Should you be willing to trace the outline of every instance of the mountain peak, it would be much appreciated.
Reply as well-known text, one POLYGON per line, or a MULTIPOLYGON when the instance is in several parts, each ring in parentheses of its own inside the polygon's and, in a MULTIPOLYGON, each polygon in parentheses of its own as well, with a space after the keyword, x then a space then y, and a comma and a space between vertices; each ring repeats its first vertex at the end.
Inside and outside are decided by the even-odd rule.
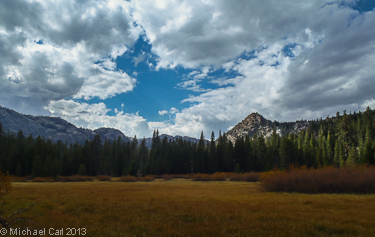
POLYGON ((290 122, 286 123, 282 123, 275 121, 273 122, 264 118, 264 117, 257 112, 254 112, 249 115, 230 130, 226 134, 230 141, 235 142, 238 138, 248 136, 252 137, 255 133, 264 137, 268 137, 271 136, 274 130, 282 137, 285 133, 297 132, 307 128, 308 126, 308 122, 304 121, 290 122))

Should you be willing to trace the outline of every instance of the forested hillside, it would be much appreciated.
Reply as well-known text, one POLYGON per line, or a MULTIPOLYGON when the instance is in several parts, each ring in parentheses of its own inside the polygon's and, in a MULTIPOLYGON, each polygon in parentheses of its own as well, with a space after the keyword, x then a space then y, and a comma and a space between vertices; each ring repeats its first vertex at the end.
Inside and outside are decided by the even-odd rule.
POLYGON ((231 172, 267 171, 275 167, 282 169, 288 168, 290 165, 311 167, 332 166, 340 167, 355 164, 375 164, 375 111, 369 108, 364 112, 346 114, 346 110, 342 115, 338 112, 335 117, 310 121, 308 128, 296 134, 292 133, 281 137, 274 131, 270 137, 266 139, 262 136, 245 137, 237 139, 234 144, 229 140, 225 134, 219 134, 217 141, 212 131, 210 142, 205 141, 203 131, 198 144, 181 139, 175 140, 170 140, 166 137, 160 139, 158 131, 154 132, 151 149, 147 148, 145 139, 139 145, 136 137, 131 141, 124 142, 121 137, 116 140, 104 140, 98 135, 91 141, 87 141, 83 146, 78 143, 68 145, 61 142, 54 143, 39 136, 34 139, 31 135, 26 138, 21 130, 16 134, 5 134, 0 123, 0 165, 3 170, 18 176, 49 176, 83 174, 95 176, 103 174, 113 176, 132 175, 196 173, 231 172))

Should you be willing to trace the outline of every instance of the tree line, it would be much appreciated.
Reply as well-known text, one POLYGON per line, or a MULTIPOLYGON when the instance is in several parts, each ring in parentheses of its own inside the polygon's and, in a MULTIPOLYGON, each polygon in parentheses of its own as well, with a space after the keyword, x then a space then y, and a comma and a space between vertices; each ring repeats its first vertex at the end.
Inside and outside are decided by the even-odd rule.
POLYGON ((165 174, 181 174, 196 173, 268 171, 276 167, 280 169, 286 169, 291 165, 313 167, 332 166, 341 167, 354 164, 375 164, 375 111, 367 108, 365 112, 347 114, 345 110, 341 116, 338 111, 335 117, 310 121, 307 129, 300 132, 287 134, 281 137, 274 131, 270 137, 266 138, 257 134, 252 137, 247 136, 236 140, 234 144, 223 134, 219 133, 218 139, 215 139, 215 133, 211 134, 210 141, 206 140, 202 131, 199 142, 195 143, 181 139, 171 140, 166 137, 161 139, 157 130, 153 134, 151 149, 147 148, 145 138, 139 145, 136 137, 130 142, 126 142, 121 139, 103 141, 99 135, 82 145, 78 143, 68 145, 61 142, 54 143, 39 136, 35 138, 30 135, 26 137, 21 130, 16 134, 5 134, 0 122, 0 167, 11 174, 18 176, 67 176, 76 174, 93 176, 100 175, 123 176, 121 175, 144 176, 150 174, 158 175, 165 174))

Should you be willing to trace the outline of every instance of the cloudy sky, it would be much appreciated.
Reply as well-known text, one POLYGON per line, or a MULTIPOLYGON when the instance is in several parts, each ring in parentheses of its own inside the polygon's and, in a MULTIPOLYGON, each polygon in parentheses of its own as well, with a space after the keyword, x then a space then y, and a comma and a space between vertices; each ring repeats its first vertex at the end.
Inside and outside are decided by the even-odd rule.
POLYGON ((129 0, 0 0, 0 105, 26 114, 59 116, 78 126, 87 128, 112 127, 119 129, 127 136, 149 137, 156 128, 162 133, 198 137, 203 129, 207 138, 211 132, 226 131, 254 111, 271 120, 288 121, 323 118, 342 110, 353 111, 363 110, 368 106, 375 109, 375 0, 246 0, 129 0))

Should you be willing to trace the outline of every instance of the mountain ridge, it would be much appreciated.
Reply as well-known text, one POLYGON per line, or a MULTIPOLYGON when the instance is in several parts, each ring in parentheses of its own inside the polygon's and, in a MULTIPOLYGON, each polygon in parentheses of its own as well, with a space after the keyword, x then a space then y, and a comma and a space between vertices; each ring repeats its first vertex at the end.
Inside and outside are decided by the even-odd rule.
MULTIPOLYGON (((51 142, 57 142, 60 140, 64 143, 72 144, 77 142, 81 144, 84 144, 86 140, 92 140, 96 135, 100 135, 102 141, 106 140, 114 140, 120 137, 125 142, 131 142, 133 138, 128 137, 118 129, 104 127, 92 130, 83 128, 79 128, 73 124, 59 117, 41 116, 25 115, 9 108, 5 108, 0 105, 0 121, 3 126, 3 130, 8 133, 13 133, 17 134, 21 129, 26 137, 30 135, 34 137, 40 136, 53 141, 51 142)), ((165 134, 159 135, 160 141, 165 137, 172 140, 182 139, 198 143, 199 139, 185 136, 178 136, 180 135, 173 136, 165 134)), ((146 138, 146 147, 151 148, 152 138, 146 138)), ((143 138, 141 139, 137 139, 139 145, 143 138)))
POLYGON ((130 141, 130 138, 126 137, 121 131, 111 128, 101 128, 93 130, 83 128, 79 128, 73 124, 59 117, 41 116, 25 115, 16 111, 0 106, 0 121, 3 126, 3 130, 8 133, 13 133, 17 134, 21 129, 25 136, 31 135, 34 137, 40 136, 53 141, 51 142, 58 142, 59 140, 64 143, 72 144, 77 142, 81 144, 84 144, 86 140, 92 140, 96 135, 100 135, 103 140, 108 139, 112 140, 118 138, 119 135, 125 142, 130 141))
MULTIPOLYGON (((10 133, 18 133, 21 129, 25 136, 33 135, 34 137, 41 136, 54 142, 61 141, 68 144, 77 143, 84 144, 86 140, 92 140, 96 135, 100 135, 102 140, 114 140, 119 137, 126 142, 131 142, 133 138, 128 137, 119 130, 114 128, 106 128, 104 127, 92 130, 83 128, 79 128, 73 124, 59 117, 41 116, 25 115, 16 111, 0 106, 0 122, 2 123, 4 131, 10 133)), ((280 122, 267 120, 257 112, 250 114, 226 133, 227 138, 233 143, 239 138, 248 136, 252 137, 255 133, 266 138, 270 137, 274 131, 281 136, 290 133, 297 133, 307 128, 309 124, 307 121, 285 122, 280 122)), ((160 141, 166 137, 172 140, 177 140, 181 138, 186 141, 197 143, 200 139, 179 135, 173 136, 165 134, 159 135, 160 141)), ((151 148, 152 138, 146 138, 146 147, 151 148)), ((139 145, 144 139, 137 139, 139 145)))

